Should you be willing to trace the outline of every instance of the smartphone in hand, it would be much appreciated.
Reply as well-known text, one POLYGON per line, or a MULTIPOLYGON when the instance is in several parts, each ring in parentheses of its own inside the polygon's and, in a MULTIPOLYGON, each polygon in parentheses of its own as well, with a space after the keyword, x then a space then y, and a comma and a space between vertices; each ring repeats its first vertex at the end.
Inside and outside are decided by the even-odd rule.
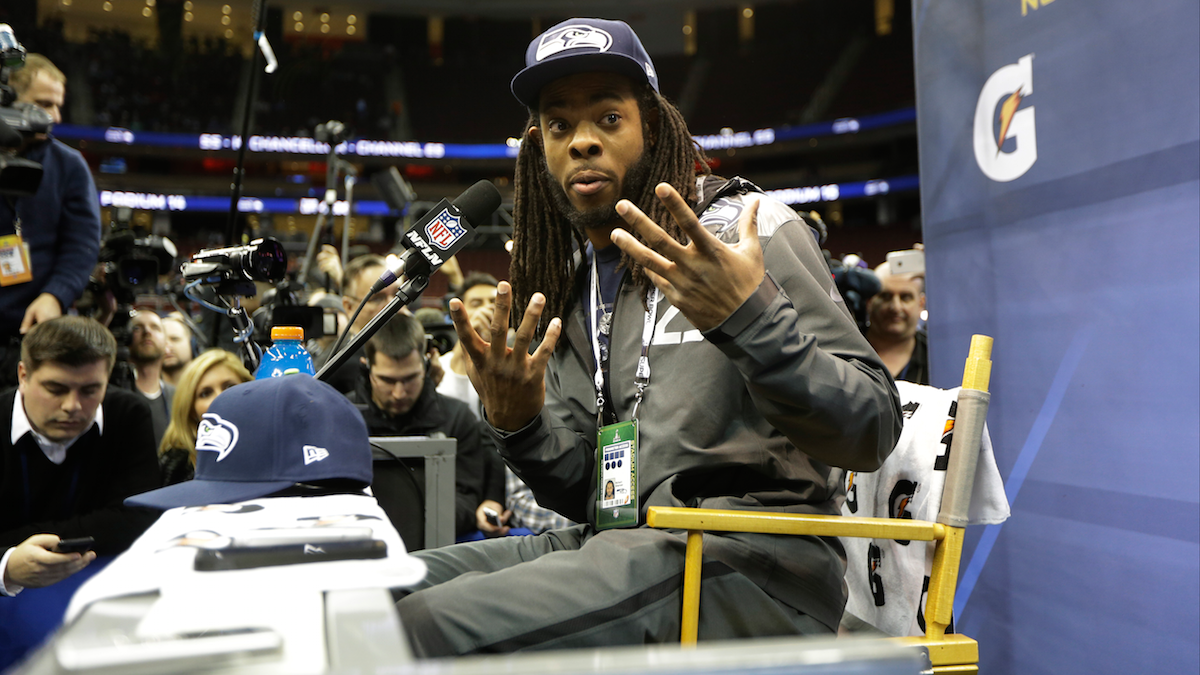
POLYGON ((889 271, 893 274, 925 274, 925 250, 913 249, 914 250, 894 251, 887 254, 886 259, 889 265, 889 271))
POLYGON ((54 551, 58 553, 84 553, 91 550, 94 544, 94 538, 89 536, 75 538, 61 539, 55 547, 54 551))
POLYGON ((495 510, 489 507, 485 507, 482 509, 486 521, 490 524, 496 527, 501 527, 500 516, 495 510))

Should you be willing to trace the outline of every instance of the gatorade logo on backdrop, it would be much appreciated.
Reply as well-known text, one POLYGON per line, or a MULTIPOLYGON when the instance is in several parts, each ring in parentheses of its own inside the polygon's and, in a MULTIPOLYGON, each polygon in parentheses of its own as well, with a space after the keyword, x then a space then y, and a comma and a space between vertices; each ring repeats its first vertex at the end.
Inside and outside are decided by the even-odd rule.
POLYGON ((1020 108, 1022 101, 1033 93, 1032 63, 1033 53, 1020 58, 1017 63, 1004 66, 993 73, 985 83, 977 102, 973 133, 975 158, 982 172, 990 179, 999 182, 1009 182, 1024 175, 1037 160, 1034 106, 1020 108), (1010 151, 1004 151, 1007 139, 1014 139, 1010 151))
POLYGON ((872 542, 868 549, 868 575, 870 583, 870 587, 875 606, 880 607, 886 605, 886 595, 881 576, 879 571, 882 565, 882 549, 872 542))
POLYGON ((613 38, 609 33, 601 29, 585 25, 567 25, 543 37, 540 42, 536 51, 535 58, 539 62, 548 57, 568 49, 583 48, 592 48, 599 52, 605 52, 612 46, 613 38))
POLYGON ((216 452, 218 462, 224 459, 237 444, 239 435, 238 428, 232 423, 225 420, 215 413, 205 413, 198 425, 196 447, 196 452, 216 452))
MULTIPOLYGON (((914 500, 918 486, 916 482, 901 479, 896 482, 889 498, 888 507, 888 518, 913 520, 913 515, 908 508, 914 500)), ((910 540, 897 540, 898 544, 905 546, 909 544, 910 540)))

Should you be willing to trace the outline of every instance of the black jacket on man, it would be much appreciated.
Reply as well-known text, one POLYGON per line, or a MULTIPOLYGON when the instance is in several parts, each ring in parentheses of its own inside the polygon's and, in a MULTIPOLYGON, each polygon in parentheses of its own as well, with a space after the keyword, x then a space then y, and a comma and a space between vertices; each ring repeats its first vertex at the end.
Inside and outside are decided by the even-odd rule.
POLYGON ((928 353, 928 342, 927 333, 923 328, 915 332, 916 343, 911 357, 907 365, 894 379, 907 381, 924 385, 930 385, 930 375, 928 353))
POLYGON ((159 512, 122 505, 126 497, 161 487, 150 409, 142 397, 110 385, 103 400, 103 434, 94 424, 69 447, 65 460, 60 466, 50 462, 29 431, 14 444, 10 440, 16 389, 0 394, 0 553, 35 534, 50 533, 66 538, 93 536, 97 554, 106 555, 121 553, 157 519, 159 512))
MULTIPOLYGON (((421 394, 408 414, 390 417, 372 401, 369 378, 362 378, 350 399, 360 406, 371 436, 434 436, 439 433, 457 440, 455 463, 455 535, 463 535, 476 529, 475 510, 484 498, 504 504, 504 476, 503 465, 490 435, 464 402, 438 394, 433 380, 427 376, 421 394)), ((398 521, 393 510, 386 509, 411 551, 415 550, 423 539, 423 515, 421 509, 414 509, 409 527, 398 521)), ((424 489, 423 464, 418 460, 404 459, 406 470, 412 473, 413 481, 405 481, 422 494, 424 489)), ((389 494, 381 494, 380 464, 376 463, 376 482, 372 490, 383 505, 389 498, 389 494)))

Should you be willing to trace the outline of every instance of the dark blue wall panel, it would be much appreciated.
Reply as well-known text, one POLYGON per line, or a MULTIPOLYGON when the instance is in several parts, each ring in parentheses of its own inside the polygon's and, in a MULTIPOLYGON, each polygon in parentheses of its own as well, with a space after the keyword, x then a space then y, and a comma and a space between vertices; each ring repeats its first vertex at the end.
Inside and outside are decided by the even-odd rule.
POLYGON ((913 5, 924 231, 927 248, 931 356, 935 385, 955 386, 972 332, 996 337, 989 426, 1014 510, 1008 523, 969 533, 959 600, 959 627, 980 640, 983 670, 994 673, 1199 672, 1200 662, 1200 11, 1195 0, 1122 1, 1116 0, 919 0, 913 5), (1019 106, 1036 131, 1036 161, 1012 180, 990 180, 974 148, 976 106, 989 115, 995 156, 1030 152, 1028 133, 996 143, 1007 95, 979 104, 990 75, 1027 57, 1030 65, 1019 106))

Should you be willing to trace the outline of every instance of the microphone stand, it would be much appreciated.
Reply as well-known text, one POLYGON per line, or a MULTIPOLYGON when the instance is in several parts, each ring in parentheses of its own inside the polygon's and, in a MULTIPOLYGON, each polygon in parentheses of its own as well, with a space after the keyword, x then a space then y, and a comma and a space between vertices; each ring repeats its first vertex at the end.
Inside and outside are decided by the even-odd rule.
POLYGON ((345 270, 348 263, 348 259, 351 218, 353 211, 353 190, 357 180, 357 171, 351 163, 339 159, 339 164, 345 174, 344 179, 345 200, 347 207, 343 223, 341 254, 341 269, 345 270))
POLYGON ((429 282, 429 277, 425 275, 416 275, 400 286, 395 297, 366 324, 363 329, 353 336, 347 345, 327 361, 317 374, 315 378, 327 382, 337 370, 389 320, 401 309, 417 298, 426 288, 429 282))
POLYGON ((308 287, 310 269, 320 246, 320 240, 327 220, 333 220, 333 208, 336 201, 337 179, 341 163, 336 154, 337 143, 331 143, 327 159, 326 186, 325 196, 322 203, 326 208, 322 210, 318 209, 318 216, 310 237, 299 275, 300 282, 303 286, 308 287))
MULTIPOLYGON (((242 193, 245 170, 245 157, 252 125, 254 107, 259 87, 258 69, 263 62, 261 50, 254 50, 251 58, 249 78, 244 92, 245 97, 241 120, 240 143, 237 153, 237 159, 231 189, 231 200, 226 232, 226 241, 228 246, 235 246, 241 243, 242 230, 240 226, 238 206, 242 193)), ((252 15, 255 25, 255 39, 262 35, 265 30, 267 8, 264 0, 254 0, 252 7, 252 15)), ((216 333, 212 342, 216 343, 216 333)))
MULTIPOLYGON (((256 290, 253 282, 243 281, 227 281, 217 285, 213 290, 216 301, 226 303, 224 307, 215 304, 192 292, 205 282, 201 279, 189 283, 185 288, 184 293, 187 298, 218 314, 224 314, 229 320, 235 333, 235 342, 239 343, 244 351, 243 361, 251 373, 255 372, 261 360, 261 353, 258 346, 253 341, 253 326, 250 318, 241 305, 239 296, 253 296, 256 290), (225 300, 223 295, 230 295, 232 302, 225 300)), ((213 334, 215 339, 218 332, 219 321, 214 320, 213 334)), ((213 344, 218 344, 214 338, 213 344)))
MULTIPOLYGON (((244 91, 245 96, 241 122, 240 140, 231 188, 231 202, 226 228, 226 246, 235 246, 241 243, 243 232, 239 218, 238 206, 242 196, 245 171, 245 159, 250 133, 252 129, 253 112, 259 89, 259 80, 258 69, 265 58, 264 49, 254 50, 251 58, 249 78, 244 91)), ((254 0, 251 10, 255 29, 255 40, 261 38, 265 31, 267 8, 265 0, 254 0)), ((219 322, 214 321, 210 336, 209 344, 217 345, 219 341, 219 322)), ((257 356, 252 348, 248 347, 247 352, 257 368, 257 356)), ((229 316, 230 320, 236 322, 231 308, 229 316)), ((275 68, 269 68, 267 72, 273 72, 275 68)))
POLYGON ((253 328, 250 318, 238 302, 236 302, 227 309, 226 313, 236 333, 239 337, 244 353, 243 361, 247 364, 247 369, 253 374, 258 368, 261 358, 258 347, 252 341, 253 328))

